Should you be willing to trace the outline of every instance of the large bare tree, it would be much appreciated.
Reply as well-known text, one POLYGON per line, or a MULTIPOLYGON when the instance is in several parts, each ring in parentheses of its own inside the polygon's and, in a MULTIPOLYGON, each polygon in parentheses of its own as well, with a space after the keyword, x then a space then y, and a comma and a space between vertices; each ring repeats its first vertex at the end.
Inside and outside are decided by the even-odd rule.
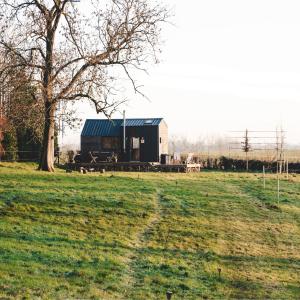
POLYGON ((0 68, 0 76, 6 78, 14 69, 21 69, 25 71, 35 91, 34 97, 42 99, 44 107, 44 119, 43 148, 40 164, 40 170, 54 171, 54 141, 55 119, 59 103, 69 101, 88 100, 94 104, 97 112, 110 117, 122 100, 116 98, 115 85, 120 69, 130 80, 136 92, 140 92, 132 75, 132 68, 142 69, 144 63, 156 58, 156 54, 159 50, 161 23, 166 21, 168 17, 167 9, 153 0, 103 0, 85 1, 85 12, 81 12, 76 0, 0 0, 0 54, 4 62, 0 68), (6 58, 15 58, 9 64, 5 63, 6 58))

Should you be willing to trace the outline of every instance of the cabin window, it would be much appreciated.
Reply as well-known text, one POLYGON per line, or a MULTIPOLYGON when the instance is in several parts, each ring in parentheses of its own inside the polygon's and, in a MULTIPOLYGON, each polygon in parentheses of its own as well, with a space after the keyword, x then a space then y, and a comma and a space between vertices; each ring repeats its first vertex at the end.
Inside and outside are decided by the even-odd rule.
POLYGON ((117 137, 102 137, 101 140, 101 145, 103 150, 118 150, 120 147, 120 139, 117 137))
POLYGON ((162 143, 162 138, 160 136, 160 143, 162 143))
POLYGON ((96 143, 89 142, 86 142, 82 143, 82 149, 84 152, 93 151, 99 151, 99 147, 100 145, 96 143))

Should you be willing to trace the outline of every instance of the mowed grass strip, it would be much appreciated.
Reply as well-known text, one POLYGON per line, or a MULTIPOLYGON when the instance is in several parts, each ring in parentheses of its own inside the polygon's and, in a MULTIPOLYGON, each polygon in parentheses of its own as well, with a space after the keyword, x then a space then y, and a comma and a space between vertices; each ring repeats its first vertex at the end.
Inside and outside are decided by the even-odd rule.
POLYGON ((97 299, 165 299, 166 290, 172 291, 175 299, 239 299, 243 298, 254 299, 270 298, 277 299, 297 299, 300 293, 300 237, 300 176, 291 176, 289 181, 282 181, 281 201, 277 204, 276 177, 268 174, 266 190, 262 188, 261 174, 205 172, 197 174, 112 173, 106 174, 66 174, 60 171, 54 174, 46 174, 34 170, 35 166, 28 164, 0 164, 0 296, 13 299, 40 297, 44 299, 82 298, 97 299))

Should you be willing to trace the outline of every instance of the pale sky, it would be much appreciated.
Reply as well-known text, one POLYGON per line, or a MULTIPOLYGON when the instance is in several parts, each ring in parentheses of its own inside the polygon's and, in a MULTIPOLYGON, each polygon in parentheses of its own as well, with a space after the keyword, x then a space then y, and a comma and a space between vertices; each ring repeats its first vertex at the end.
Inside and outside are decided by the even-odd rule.
MULTIPOLYGON (((291 1, 261 0, 163 0, 172 8, 175 16, 171 19, 175 26, 169 25, 164 26, 164 42, 160 65, 148 66, 149 74, 139 73, 136 78, 143 87, 143 91, 151 100, 150 102, 128 91, 129 103, 125 106, 127 117, 164 117, 169 127, 170 135, 186 136, 191 139, 212 134, 217 135, 226 135, 229 130, 275 130, 277 126, 282 126, 287 131, 288 143, 300 143, 300 42, 300 0, 291 1)), ((90 106, 80 107, 80 118, 102 118, 103 116, 95 114, 90 106)), ((80 130, 69 132, 64 142, 79 141, 80 130)), ((117 113, 114 117, 118 118, 122 116, 117 113)))

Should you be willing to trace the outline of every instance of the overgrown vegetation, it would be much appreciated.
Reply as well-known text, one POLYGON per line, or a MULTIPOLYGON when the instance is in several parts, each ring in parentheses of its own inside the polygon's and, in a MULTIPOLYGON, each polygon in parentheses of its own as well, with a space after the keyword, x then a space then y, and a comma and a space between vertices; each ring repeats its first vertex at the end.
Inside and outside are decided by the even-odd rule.
POLYGON ((276 195, 276 179, 268 174, 266 190, 262 190, 262 182, 259 174, 206 172, 195 174, 114 173, 84 175, 59 172, 55 174, 39 173, 34 164, 0 164, 0 170, 0 297, 15 299, 39 297, 43 299, 83 298, 96 299, 164 299, 167 290, 173 291, 175 299, 213 299, 251 298, 296 299, 300 293, 299 281, 300 257, 300 176, 295 175, 282 183, 283 191, 278 205, 276 195))
POLYGON ((0 160, 8 161, 25 160, 30 160, 35 161, 39 159, 41 148, 41 141, 43 129, 43 118, 40 113, 42 103, 34 97, 34 89, 28 81, 23 71, 13 72, 6 79, 6 86, 2 80, 0 83, 0 92, 1 101, 0 110, 0 160))

